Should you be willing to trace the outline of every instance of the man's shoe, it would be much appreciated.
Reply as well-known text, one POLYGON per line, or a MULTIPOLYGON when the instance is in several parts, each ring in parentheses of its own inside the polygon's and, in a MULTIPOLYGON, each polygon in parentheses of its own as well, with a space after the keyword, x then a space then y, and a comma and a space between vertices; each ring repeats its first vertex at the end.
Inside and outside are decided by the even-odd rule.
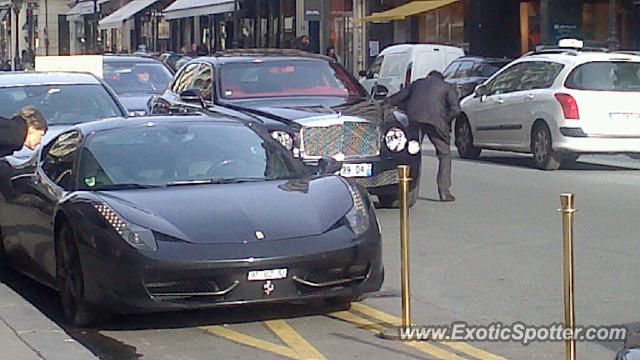
POLYGON ((447 194, 440 193, 440 201, 443 202, 453 202, 457 199, 450 193, 445 193, 447 194))

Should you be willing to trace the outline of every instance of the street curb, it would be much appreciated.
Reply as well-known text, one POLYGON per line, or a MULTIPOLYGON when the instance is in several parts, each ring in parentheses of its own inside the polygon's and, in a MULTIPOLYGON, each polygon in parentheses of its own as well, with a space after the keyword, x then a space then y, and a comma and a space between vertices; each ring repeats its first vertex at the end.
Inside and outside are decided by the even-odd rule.
POLYGON ((0 358, 20 360, 24 359, 65 360, 74 360, 97 359, 95 355, 71 337, 61 328, 4 283, 0 282, 0 350, 0 358))

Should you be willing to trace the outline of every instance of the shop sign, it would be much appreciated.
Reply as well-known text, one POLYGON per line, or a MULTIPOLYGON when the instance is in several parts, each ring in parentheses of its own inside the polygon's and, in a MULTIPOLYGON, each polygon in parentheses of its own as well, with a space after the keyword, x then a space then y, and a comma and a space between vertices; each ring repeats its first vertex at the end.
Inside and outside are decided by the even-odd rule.
POLYGON ((305 0, 304 4, 304 17, 305 21, 321 21, 321 16, 322 2, 319 0, 305 0))

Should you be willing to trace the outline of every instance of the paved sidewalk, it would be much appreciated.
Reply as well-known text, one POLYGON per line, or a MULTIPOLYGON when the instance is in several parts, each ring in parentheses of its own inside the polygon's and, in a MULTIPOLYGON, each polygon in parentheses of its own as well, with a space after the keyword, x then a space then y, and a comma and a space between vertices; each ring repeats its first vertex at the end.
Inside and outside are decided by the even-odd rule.
POLYGON ((29 360, 33 359, 58 360, 83 360, 96 358, 89 350, 74 340, 62 329, 55 323, 49 319, 30 303, 6 285, 0 281, 0 360, 29 360))

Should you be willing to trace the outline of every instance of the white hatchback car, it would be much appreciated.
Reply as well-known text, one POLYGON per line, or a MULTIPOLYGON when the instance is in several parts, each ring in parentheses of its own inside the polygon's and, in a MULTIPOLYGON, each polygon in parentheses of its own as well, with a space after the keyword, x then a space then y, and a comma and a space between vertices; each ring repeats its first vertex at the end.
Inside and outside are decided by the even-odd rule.
POLYGON ((557 170, 563 162, 574 162, 582 154, 609 153, 640 153, 640 55, 631 53, 556 48, 542 50, 528 54, 514 61, 476 88, 474 93, 461 102, 462 112, 455 125, 455 143, 462 158, 478 158, 482 149, 488 149, 532 153, 536 167, 546 170, 557 170))

